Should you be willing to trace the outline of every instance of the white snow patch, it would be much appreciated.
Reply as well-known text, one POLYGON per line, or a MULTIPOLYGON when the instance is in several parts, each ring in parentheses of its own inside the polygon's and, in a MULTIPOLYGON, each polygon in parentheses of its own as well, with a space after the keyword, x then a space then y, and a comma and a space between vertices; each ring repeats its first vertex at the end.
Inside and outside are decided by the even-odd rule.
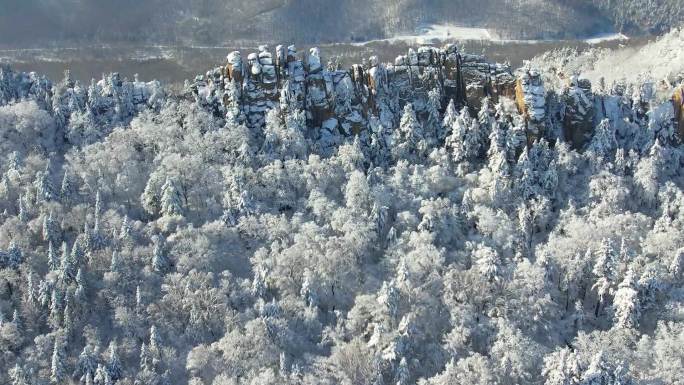
MULTIPOLYGON (((414 34, 398 35, 390 38, 382 39, 377 39, 351 44, 357 46, 362 46, 376 42, 403 42, 421 44, 425 44, 438 43, 446 41, 471 40, 477 40, 508 43, 521 43, 532 44, 544 42, 564 41, 557 39, 505 39, 501 37, 493 31, 486 28, 460 26, 449 24, 430 24, 417 29, 414 34)), ((580 40, 592 45, 614 40, 624 41, 629 40, 629 37, 621 33, 611 32, 588 37, 585 39, 580 38, 572 41, 580 40)))
POLYGON ((608 83, 623 78, 632 82, 636 81, 643 75, 647 75, 657 80, 664 79, 677 74, 684 74, 684 29, 678 30, 677 29, 640 48, 625 48, 612 51, 600 57, 593 66, 585 71, 586 76, 591 79, 605 78, 608 83))
POLYGON ((621 33, 605 33, 607 34, 602 34, 589 38, 585 39, 584 41, 589 44, 598 44, 603 42, 619 40, 620 41, 629 40, 629 37, 621 33))
POLYGON ((433 24, 423 28, 419 32, 418 38, 443 40, 453 39, 458 40, 493 40, 494 38, 490 31, 484 28, 455 26, 446 24, 442 25, 433 24))
POLYGON ((628 84, 642 83, 646 77, 656 81, 668 79, 672 80, 679 76, 684 76, 684 28, 674 30, 646 44, 635 44, 631 46, 621 46, 612 49, 608 48, 591 47, 590 49, 573 51, 569 49, 553 50, 540 55, 532 60, 535 66, 543 68, 547 75, 545 81, 547 85, 556 82, 555 86, 560 87, 564 82, 558 75, 568 76, 574 74, 578 74, 596 84, 602 79, 608 87, 616 81, 624 81, 628 84))
POLYGON ((378 39, 353 44, 359 46, 374 42, 409 42, 421 44, 427 44, 437 42, 452 40, 499 40, 496 36, 486 28, 457 26, 448 24, 431 24, 418 29, 415 34, 404 35, 400 35, 385 39, 378 39))

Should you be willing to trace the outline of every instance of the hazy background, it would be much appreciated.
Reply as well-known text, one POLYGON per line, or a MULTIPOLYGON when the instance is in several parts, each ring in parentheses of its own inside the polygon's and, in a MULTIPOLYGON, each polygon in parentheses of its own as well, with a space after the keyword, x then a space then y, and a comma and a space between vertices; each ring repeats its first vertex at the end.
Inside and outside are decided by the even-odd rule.
POLYGON ((504 38, 526 39, 579 38, 598 33, 616 30, 631 34, 660 33, 684 20, 681 0, 653 0, 649 2, 634 0, 345 0, 0 0, 0 45, 6 48, 16 48, 95 44, 151 44, 224 45, 238 42, 291 40, 303 43, 343 42, 367 40, 408 32, 425 23, 449 23, 490 28, 504 38))
POLYGON ((76 78, 87 80, 104 72, 117 71, 129 76, 138 72, 143 79, 155 78, 175 82, 194 76, 221 61, 230 49, 252 50, 259 44, 296 43, 301 49, 313 44, 322 46, 324 55, 340 55, 345 64, 377 53, 386 60, 407 49, 407 44, 382 42, 360 45, 359 42, 417 33, 424 25, 447 24, 487 29, 496 39, 515 40, 545 40, 541 42, 458 41, 471 52, 484 53, 497 60, 509 60, 515 66, 520 60, 557 46, 583 46, 582 39, 602 34, 621 32, 631 37, 627 44, 633 45, 682 23, 684 16, 681 0, 624 1, 604 0, 252 0, 0 0, 0 62, 10 63, 18 69, 44 72, 57 78, 68 66, 76 78))

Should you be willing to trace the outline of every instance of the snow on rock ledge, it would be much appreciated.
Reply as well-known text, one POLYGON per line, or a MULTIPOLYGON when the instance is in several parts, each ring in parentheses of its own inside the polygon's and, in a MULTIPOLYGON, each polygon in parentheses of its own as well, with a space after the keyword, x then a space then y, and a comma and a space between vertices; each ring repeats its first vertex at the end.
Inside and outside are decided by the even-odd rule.
MULTIPOLYGON (((348 71, 339 70, 332 62, 325 66, 319 48, 311 48, 305 58, 299 58, 295 47, 279 45, 275 51, 275 61, 267 46, 259 47, 258 53, 250 53, 244 63, 240 51, 228 54, 226 66, 199 77, 191 88, 197 100, 203 104, 220 103, 210 107, 218 113, 224 113, 234 119, 238 116, 252 129, 263 128, 265 113, 272 108, 279 107, 283 110, 304 110, 309 126, 320 130, 325 122, 335 120, 340 134, 359 133, 367 128, 371 119, 375 118, 385 127, 393 127, 398 123, 403 106, 410 100, 419 115, 426 112, 429 91, 437 90, 444 108, 451 99, 459 106, 468 106, 477 111, 482 98, 487 97, 497 100, 500 95, 514 97, 515 80, 508 65, 488 63, 483 56, 461 54, 454 44, 439 48, 424 46, 396 58, 393 64, 380 63, 375 56, 361 65, 354 65, 348 71), (214 95, 222 92, 223 97, 207 99, 206 95, 214 95)), ((332 124, 326 124, 329 130, 332 124)))

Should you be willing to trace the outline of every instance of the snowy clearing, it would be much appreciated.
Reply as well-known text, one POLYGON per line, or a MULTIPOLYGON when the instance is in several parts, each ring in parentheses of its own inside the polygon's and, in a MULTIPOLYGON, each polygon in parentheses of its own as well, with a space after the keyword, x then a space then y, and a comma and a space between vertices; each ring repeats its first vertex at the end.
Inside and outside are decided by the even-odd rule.
POLYGON ((629 40, 629 37, 621 33, 608 33, 604 34, 601 34, 591 38, 585 39, 584 41, 589 44, 598 44, 604 42, 610 41, 621 40, 619 41, 629 40))
MULTIPOLYGON (((469 27, 446 24, 431 24, 417 29, 414 34, 400 35, 384 39, 376 39, 352 44, 360 47, 375 42, 403 42, 421 44, 428 44, 446 41, 463 40, 480 40, 498 42, 521 42, 533 44, 543 42, 563 41, 556 39, 531 39, 527 40, 509 39, 502 38, 493 31, 482 27, 469 27)), ((583 39, 578 39, 590 44, 599 44, 604 42, 620 40, 620 41, 629 40, 629 37, 621 33, 613 32, 594 35, 583 39)))
POLYGON ((414 42, 420 44, 425 44, 437 41, 454 40, 487 40, 492 41, 499 40, 497 36, 485 28, 456 26, 447 24, 443 25, 434 24, 419 28, 415 34, 405 35, 401 35, 385 39, 377 39, 353 44, 360 46, 375 42, 414 42))

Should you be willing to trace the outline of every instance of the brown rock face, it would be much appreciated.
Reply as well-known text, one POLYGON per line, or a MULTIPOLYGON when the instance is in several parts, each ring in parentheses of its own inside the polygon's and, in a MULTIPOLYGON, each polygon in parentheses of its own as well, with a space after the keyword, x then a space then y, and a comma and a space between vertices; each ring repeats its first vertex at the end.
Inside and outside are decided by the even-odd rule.
POLYGON ((675 118, 677 126, 677 131, 681 140, 684 140, 684 86, 679 86, 675 91, 672 100, 673 101, 675 118))
POLYGON ((464 54, 462 57, 462 77, 467 89, 462 91, 466 96, 468 106, 477 111, 481 106, 481 102, 484 97, 489 97, 492 102, 497 103, 501 96, 513 98, 515 94, 515 89, 516 79, 512 74, 509 66, 504 64, 496 63, 488 63, 485 57, 480 55, 470 55, 464 54))
POLYGON ((518 74, 515 87, 515 98, 518 109, 525 119, 526 125, 528 145, 543 136, 546 122, 546 93, 541 75, 538 71, 527 66, 521 69, 518 74))
POLYGON ((220 77, 212 82, 202 81, 195 85, 195 97, 201 99, 206 95, 223 93, 216 111, 225 111, 233 116, 239 115, 249 128, 263 128, 265 112, 279 105, 284 109, 304 109, 310 127, 333 128, 346 135, 360 132, 367 127, 371 118, 376 116, 386 128, 398 124, 404 104, 411 102, 419 115, 426 109, 429 91, 438 90, 444 107, 451 99, 459 106, 468 106, 475 110, 480 108, 481 99, 488 95, 495 103, 500 96, 513 96, 515 80, 508 66, 488 63, 483 56, 461 54, 453 44, 442 48, 422 47, 417 50, 410 49, 407 55, 397 57, 393 64, 382 64, 373 56, 366 64, 353 66, 347 71, 324 68, 319 49, 312 48, 304 60, 297 58, 295 46, 278 46, 272 55, 265 46, 259 47, 259 52, 248 55, 246 61, 238 51, 228 54, 226 67, 213 72, 220 77), (215 87, 222 91, 207 90, 208 87, 215 87))
POLYGON ((569 83, 563 90, 561 94, 561 99, 565 106, 563 121, 563 129, 565 138, 576 148, 582 148, 591 138, 593 131, 595 111, 594 102, 594 96, 592 92, 592 86, 589 80, 574 77, 570 79, 569 83))

